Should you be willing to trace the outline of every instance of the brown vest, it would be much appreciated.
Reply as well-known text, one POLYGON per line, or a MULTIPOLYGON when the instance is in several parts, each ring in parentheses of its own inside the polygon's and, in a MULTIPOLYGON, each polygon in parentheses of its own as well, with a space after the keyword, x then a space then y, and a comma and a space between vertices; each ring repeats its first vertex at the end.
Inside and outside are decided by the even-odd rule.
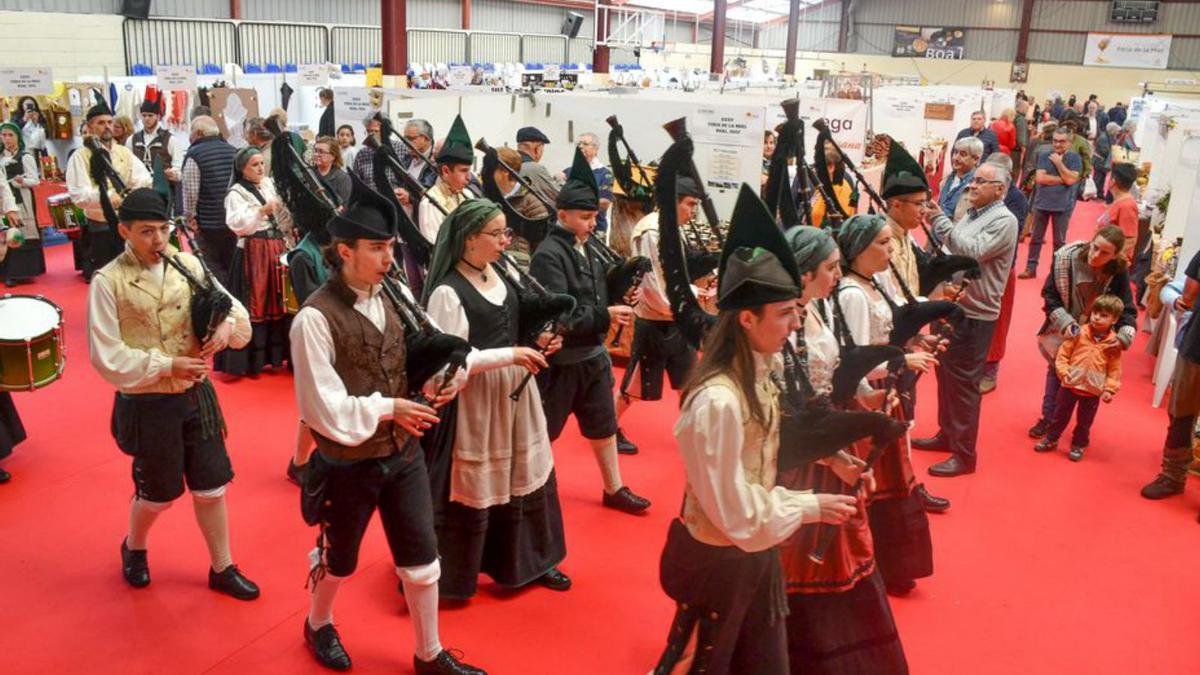
MULTIPOLYGON (((321 311, 329 326, 334 347, 334 368, 342 380, 349 395, 365 397, 375 393, 395 398, 408 396, 405 367, 406 345, 403 327, 394 311, 386 311, 385 331, 381 334, 371 321, 354 309, 356 293, 335 275, 310 296, 304 305, 321 311)), ((359 446, 344 446, 313 431, 319 451, 336 460, 349 461, 386 457, 405 449, 411 437, 389 419, 380 423, 374 435, 359 446)))

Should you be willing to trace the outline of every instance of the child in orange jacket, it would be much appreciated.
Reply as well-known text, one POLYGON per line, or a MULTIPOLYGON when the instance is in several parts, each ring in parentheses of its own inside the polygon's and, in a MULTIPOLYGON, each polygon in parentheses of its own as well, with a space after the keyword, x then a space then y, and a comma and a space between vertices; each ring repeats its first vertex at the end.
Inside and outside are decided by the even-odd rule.
POLYGON ((1080 461, 1089 442, 1089 432, 1101 401, 1110 402, 1120 387, 1122 346, 1111 329, 1124 310, 1123 301, 1114 295, 1105 294, 1096 298, 1091 308, 1088 323, 1073 336, 1066 339, 1058 349, 1055 365, 1061 388, 1055 403, 1055 414, 1045 438, 1034 446, 1037 452, 1051 452, 1057 449, 1057 441, 1069 423, 1074 409, 1078 406, 1078 414, 1072 436, 1069 458, 1073 461, 1080 461))

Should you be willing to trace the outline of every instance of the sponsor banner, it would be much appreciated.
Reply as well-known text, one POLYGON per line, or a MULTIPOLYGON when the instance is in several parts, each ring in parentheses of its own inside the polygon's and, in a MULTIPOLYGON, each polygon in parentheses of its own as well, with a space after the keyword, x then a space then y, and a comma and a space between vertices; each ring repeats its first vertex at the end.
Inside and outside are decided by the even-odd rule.
POLYGON ((1168 65, 1172 36, 1167 34, 1088 33, 1084 56, 1083 65, 1090 66, 1132 68, 1166 69, 1168 65))
POLYGON ((896 57, 953 60, 964 60, 965 38, 966 32, 963 28, 899 26, 895 26, 892 56, 896 57))

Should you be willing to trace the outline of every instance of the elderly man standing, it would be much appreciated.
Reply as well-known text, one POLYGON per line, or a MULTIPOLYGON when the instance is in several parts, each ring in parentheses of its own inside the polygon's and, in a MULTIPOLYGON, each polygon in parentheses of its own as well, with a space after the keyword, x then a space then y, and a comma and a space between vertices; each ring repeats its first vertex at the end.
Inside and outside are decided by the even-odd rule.
MULTIPOLYGON (((589 163, 600 189, 599 213, 597 214, 595 232, 602 233, 607 232, 608 222, 607 214, 613 198, 614 175, 599 158, 599 137, 595 134, 589 132, 578 135, 577 146, 589 163)), ((563 181, 570 172, 571 167, 567 167, 561 174, 563 181)))
POLYGON ((405 139, 416 149, 420 156, 408 152, 408 156, 400 155, 407 171, 412 177, 426 189, 431 188, 437 180, 439 175, 438 169, 435 164, 430 163, 434 144, 433 129, 430 123, 426 119, 414 118, 407 122, 402 132, 405 139))
POLYGON ((1012 176, 1005 168, 985 163, 976 170, 968 190, 967 198, 971 208, 956 225, 949 217, 935 209, 933 223, 936 236, 949 253, 973 258, 980 263, 981 276, 969 284, 959 300, 965 312, 965 318, 959 322, 946 351, 939 359, 937 370, 939 431, 933 438, 913 440, 913 447, 952 452, 951 457, 929 468, 930 475, 948 477, 975 472, 981 396, 978 385, 1002 303, 1002 299, 1012 266, 1017 239, 1016 219, 1003 204, 1012 176))
POLYGON ((975 138, 982 142, 984 146, 980 156, 988 156, 1001 150, 998 139, 994 131, 987 126, 987 119, 982 111, 974 111, 971 116, 970 126, 960 131, 955 140, 967 138, 975 138))
POLYGON ((1076 194, 1075 185, 1082 176, 1083 162, 1079 154, 1070 149, 1074 134, 1067 127, 1059 127, 1054 133, 1051 148, 1042 150, 1038 159, 1035 181, 1037 188, 1035 192, 1032 206, 1034 215, 1032 236, 1025 269, 1017 278, 1026 279, 1035 277, 1048 221, 1052 226, 1053 248, 1055 252, 1065 244, 1067 229, 1076 194))
MULTIPOLYGON (((67 165, 66 174, 67 188, 73 203, 83 211, 86 219, 82 238, 84 254, 81 266, 84 278, 90 282, 93 273, 124 252, 124 244, 114 224, 111 228, 102 208, 101 190, 93 179, 90 168, 93 150, 83 147, 74 152, 67 165)), ((107 103, 98 97, 98 102, 88 110, 86 116, 87 135, 95 138, 98 147, 107 151, 112 165, 128 190, 151 186, 152 179, 144 164, 126 147, 115 142, 112 131, 113 115, 107 103)), ((122 196, 110 181, 106 181, 106 196, 114 211, 120 208, 122 196)))
POLYGON ((941 210, 954 220, 960 219, 966 209, 965 202, 961 210, 958 206, 974 176, 975 170, 983 156, 985 145, 979 139, 967 137, 956 141, 952 149, 951 162, 953 170, 944 182, 939 195, 938 204, 941 210))
POLYGON ((227 227, 224 201, 233 169, 233 162, 236 149, 221 137, 219 127, 212 117, 201 116, 193 118, 190 128, 190 145, 183 159, 182 172, 183 215, 191 230, 196 233, 207 263, 222 284, 228 284, 228 271, 237 242, 237 236, 227 227))
POLYGON ((553 178, 548 170, 540 162, 544 153, 545 145, 550 142, 548 137, 536 127, 524 127, 518 130, 516 137, 518 150, 523 161, 519 170, 520 175, 528 181, 534 192, 541 196, 546 203, 555 203, 559 192, 561 188, 561 184, 553 178))

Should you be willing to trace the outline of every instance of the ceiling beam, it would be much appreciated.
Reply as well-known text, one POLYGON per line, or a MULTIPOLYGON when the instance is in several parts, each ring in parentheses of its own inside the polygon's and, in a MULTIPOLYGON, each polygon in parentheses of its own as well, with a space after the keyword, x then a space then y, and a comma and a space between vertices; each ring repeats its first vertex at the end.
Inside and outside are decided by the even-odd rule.
POLYGON ((1034 0, 1024 0, 1022 10, 1015 63, 1023 63, 1027 62, 1027 56, 1032 18, 1034 7, 1034 0))

